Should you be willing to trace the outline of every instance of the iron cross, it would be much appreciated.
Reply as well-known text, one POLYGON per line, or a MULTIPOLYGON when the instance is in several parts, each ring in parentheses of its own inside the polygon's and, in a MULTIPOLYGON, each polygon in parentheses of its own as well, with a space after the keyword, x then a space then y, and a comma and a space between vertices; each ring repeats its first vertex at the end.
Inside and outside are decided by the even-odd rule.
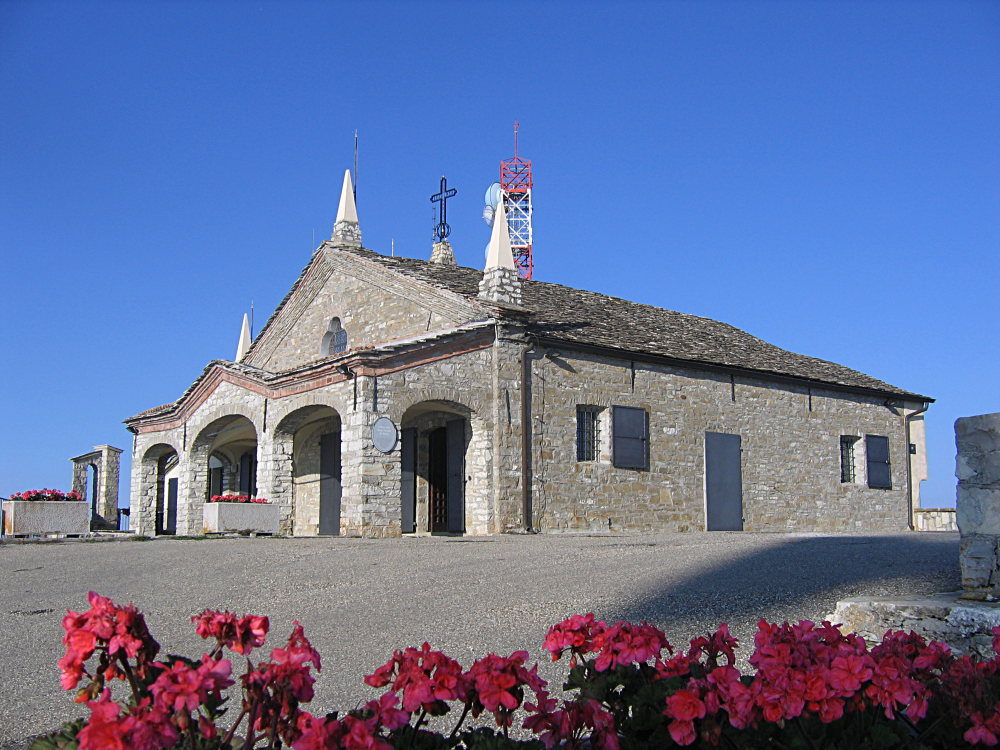
POLYGON ((447 199, 457 194, 457 189, 447 189, 446 177, 442 176, 440 184, 440 192, 430 197, 430 201, 439 203, 439 222, 434 229, 434 239, 436 243, 445 240, 450 234, 450 228, 446 221, 446 203, 447 199))

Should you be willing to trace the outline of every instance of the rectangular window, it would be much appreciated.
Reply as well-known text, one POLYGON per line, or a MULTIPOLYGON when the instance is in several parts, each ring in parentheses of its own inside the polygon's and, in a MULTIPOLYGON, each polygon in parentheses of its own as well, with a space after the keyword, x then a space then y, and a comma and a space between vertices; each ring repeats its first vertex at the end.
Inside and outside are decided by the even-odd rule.
POLYGON ((612 411, 612 433, 613 441, 612 452, 613 466, 621 468, 648 469, 649 458, 648 447, 649 427, 646 409, 618 406, 613 406, 612 411))
POLYGON ((888 438, 884 436, 872 435, 865 435, 868 488, 892 489, 888 438))
POLYGON ((857 436, 845 435, 840 435, 840 451, 841 483, 852 483, 856 481, 855 462, 855 446, 859 439, 857 436))
POLYGON ((600 419, 599 421, 600 408, 589 406, 577 406, 577 461, 596 461, 599 457, 600 419))

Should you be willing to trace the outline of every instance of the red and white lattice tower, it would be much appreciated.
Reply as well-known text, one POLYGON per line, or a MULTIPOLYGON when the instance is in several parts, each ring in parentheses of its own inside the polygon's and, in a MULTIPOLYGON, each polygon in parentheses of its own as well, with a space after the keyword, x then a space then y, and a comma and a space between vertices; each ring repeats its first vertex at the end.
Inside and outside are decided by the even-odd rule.
POLYGON ((518 157, 518 135, 519 123, 514 123, 514 156, 510 159, 502 161, 500 167, 500 188, 509 228, 510 243, 520 278, 531 279, 533 274, 532 239, 532 170, 531 161, 518 157))

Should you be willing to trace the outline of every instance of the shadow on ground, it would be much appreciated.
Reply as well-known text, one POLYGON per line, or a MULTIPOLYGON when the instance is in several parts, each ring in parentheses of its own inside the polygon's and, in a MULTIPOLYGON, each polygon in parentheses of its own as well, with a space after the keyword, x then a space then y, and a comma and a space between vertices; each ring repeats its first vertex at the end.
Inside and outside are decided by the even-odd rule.
POLYGON ((922 533, 892 536, 788 536, 737 557, 720 555, 720 562, 676 578, 664 570, 663 583, 622 606, 620 617, 625 620, 670 623, 673 612, 698 613, 696 621, 756 623, 759 618, 780 619, 820 618, 832 612, 837 600, 858 596, 872 597, 909 595, 920 596, 942 591, 953 591, 961 587, 958 559, 958 535, 949 533, 922 533))

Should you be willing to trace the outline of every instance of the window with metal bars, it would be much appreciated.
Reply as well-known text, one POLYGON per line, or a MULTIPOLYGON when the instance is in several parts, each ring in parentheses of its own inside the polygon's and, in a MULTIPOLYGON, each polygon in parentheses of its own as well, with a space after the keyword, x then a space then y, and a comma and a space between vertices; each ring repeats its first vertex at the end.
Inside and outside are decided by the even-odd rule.
POLYGON ((577 406, 577 461, 595 461, 599 459, 600 421, 600 408, 591 406, 577 406))
POLYGON ((841 435, 840 442, 841 483, 852 483, 856 481, 855 466, 855 446, 859 439, 857 436, 841 435))

